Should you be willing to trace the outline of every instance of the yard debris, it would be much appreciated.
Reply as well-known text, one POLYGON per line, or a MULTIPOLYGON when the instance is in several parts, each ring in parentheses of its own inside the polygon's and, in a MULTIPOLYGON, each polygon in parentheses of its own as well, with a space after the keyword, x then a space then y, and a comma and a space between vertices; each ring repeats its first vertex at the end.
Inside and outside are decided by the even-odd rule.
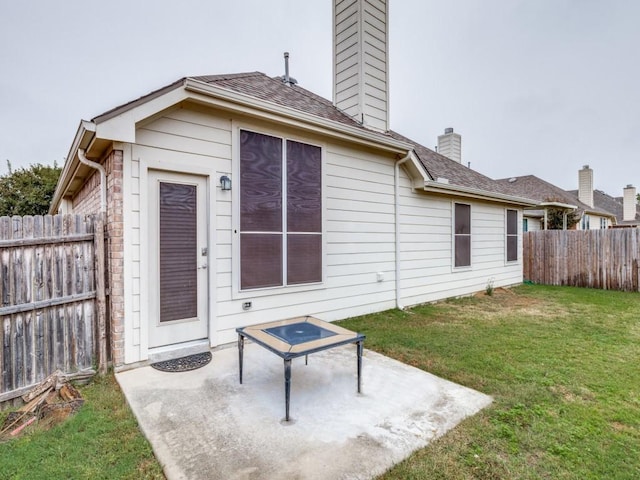
POLYGON ((60 422, 79 410, 84 401, 79 391, 69 382, 73 380, 86 380, 96 373, 92 370, 86 370, 69 375, 57 370, 21 397, 26 403, 16 411, 9 414, 0 428, 0 440, 7 435, 16 436, 28 426, 37 421, 43 422, 47 425, 52 425, 60 422))

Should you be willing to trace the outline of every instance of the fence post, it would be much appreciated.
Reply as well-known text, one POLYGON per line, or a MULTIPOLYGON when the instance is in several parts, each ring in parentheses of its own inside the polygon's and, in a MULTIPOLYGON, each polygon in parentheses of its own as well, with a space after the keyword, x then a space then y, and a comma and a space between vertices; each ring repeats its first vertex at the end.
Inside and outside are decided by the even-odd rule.
POLYGON ((106 374, 108 364, 107 349, 106 314, 105 275, 105 253, 104 230, 104 213, 99 213, 96 218, 94 230, 95 259, 96 263, 96 285, 97 327, 98 370, 100 374, 106 374))

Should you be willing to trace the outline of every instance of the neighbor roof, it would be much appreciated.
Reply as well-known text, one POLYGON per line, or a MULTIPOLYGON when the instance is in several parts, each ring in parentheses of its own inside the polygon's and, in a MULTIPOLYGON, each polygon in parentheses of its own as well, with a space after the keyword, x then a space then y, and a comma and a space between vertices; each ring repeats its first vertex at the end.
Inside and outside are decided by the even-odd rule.
POLYGON ((581 211, 585 212, 598 214, 609 217, 613 216, 610 212, 597 206, 591 207, 585 204, 579 200, 576 194, 562 189, 534 175, 527 175, 525 176, 513 177, 495 180, 500 184, 509 192, 514 195, 518 194, 537 201, 541 203, 551 201, 567 204, 574 205, 581 211))
MULTIPOLYGON (((613 197, 600 190, 594 190, 593 195, 595 206, 613 214, 617 219, 617 224, 637 224, 640 220, 640 205, 636 204, 636 213, 635 220, 627 221, 625 223, 623 212, 624 209, 622 197, 613 197)), ((572 190, 568 192, 577 196, 578 190, 572 190)))

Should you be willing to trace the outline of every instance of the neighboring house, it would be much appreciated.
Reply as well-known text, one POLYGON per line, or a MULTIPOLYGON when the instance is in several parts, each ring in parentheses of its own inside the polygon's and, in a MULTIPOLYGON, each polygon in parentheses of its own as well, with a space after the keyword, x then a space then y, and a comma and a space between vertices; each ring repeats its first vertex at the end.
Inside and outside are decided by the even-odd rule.
POLYGON ((53 200, 52 211, 95 213, 104 208, 107 218, 112 358, 116 366, 174 356, 235 341, 237 327, 309 314, 328 321, 482 291, 490 281, 496 287, 522 283, 521 209, 535 204, 514 194, 505 194, 499 184, 388 129, 387 6, 375 9, 365 0, 336 1, 334 5, 334 104, 294 84, 288 76, 272 78, 260 73, 187 77, 79 125, 53 200))
POLYGON ((535 200, 536 206, 525 210, 523 214, 523 230, 532 231, 545 229, 547 214, 550 208, 576 213, 580 218, 577 224, 568 228, 588 230, 609 228, 616 223, 615 215, 608 211, 593 204, 593 200, 589 200, 587 196, 583 196, 582 200, 573 192, 566 191, 533 175, 514 177, 496 180, 502 185, 506 192, 535 200))
MULTIPOLYGON (((623 190, 623 197, 613 197, 600 190, 594 190, 593 195, 594 205, 599 208, 615 215, 616 221, 613 227, 617 228, 632 227, 636 227, 640 226, 640 205, 637 200, 636 195, 636 189, 633 185, 628 185, 623 190)), ((576 195, 578 191, 574 190, 569 192, 576 195)))

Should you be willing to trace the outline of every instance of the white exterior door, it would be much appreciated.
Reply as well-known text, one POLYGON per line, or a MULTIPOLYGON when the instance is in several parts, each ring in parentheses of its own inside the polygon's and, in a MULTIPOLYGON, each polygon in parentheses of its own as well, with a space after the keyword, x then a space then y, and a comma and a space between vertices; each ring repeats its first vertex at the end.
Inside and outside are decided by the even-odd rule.
POLYGON ((148 247, 149 263, 149 347, 153 348, 208 338, 208 302, 207 181, 205 177, 154 170, 148 170, 149 211, 149 243, 148 247))

